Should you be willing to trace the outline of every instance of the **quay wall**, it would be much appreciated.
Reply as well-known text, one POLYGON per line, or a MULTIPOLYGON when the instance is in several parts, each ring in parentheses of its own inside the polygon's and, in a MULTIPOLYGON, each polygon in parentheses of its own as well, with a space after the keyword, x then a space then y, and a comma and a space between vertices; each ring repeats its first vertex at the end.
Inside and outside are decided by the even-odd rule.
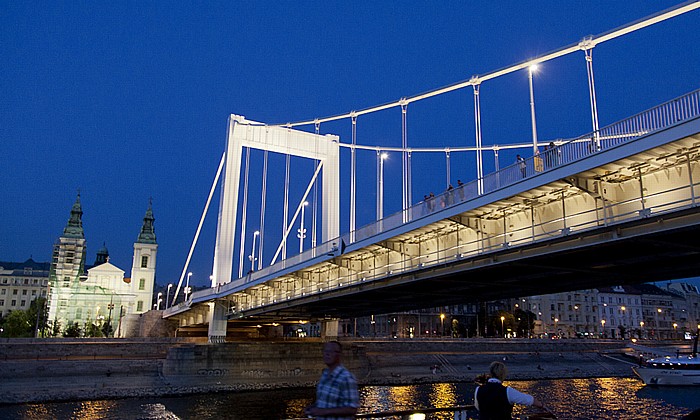
MULTIPOLYGON (((125 340, 1 339, 0 344, 0 404, 71 400, 88 400, 130 397, 156 396, 293 387, 314 387, 324 366, 321 355, 322 344, 321 340, 287 341, 240 341, 214 345, 180 339, 147 339, 125 340)), ((459 340, 347 340, 343 342, 343 364, 356 375, 360 384, 403 384, 472 381, 477 375, 486 372, 490 363, 495 360, 504 360, 509 369, 509 379, 545 379, 587 377, 614 377, 631 376, 631 369, 623 354, 628 350, 623 341, 603 340, 499 340, 481 339, 459 340)))

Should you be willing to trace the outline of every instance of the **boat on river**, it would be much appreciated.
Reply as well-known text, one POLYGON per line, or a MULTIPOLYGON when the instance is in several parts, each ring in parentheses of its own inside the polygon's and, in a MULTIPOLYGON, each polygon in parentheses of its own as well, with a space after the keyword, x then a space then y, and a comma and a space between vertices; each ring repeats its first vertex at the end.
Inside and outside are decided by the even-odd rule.
POLYGON ((696 356, 691 355, 689 356, 681 356, 675 357, 667 356, 648 360, 643 366, 633 367, 635 374, 647 385, 700 385, 700 359, 696 356))
POLYGON ((664 356, 650 359, 638 366, 632 368, 636 375, 647 385, 700 385, 700 359, 697 354, 698 337, 700 334, 696 334, 691 355, 664 356))

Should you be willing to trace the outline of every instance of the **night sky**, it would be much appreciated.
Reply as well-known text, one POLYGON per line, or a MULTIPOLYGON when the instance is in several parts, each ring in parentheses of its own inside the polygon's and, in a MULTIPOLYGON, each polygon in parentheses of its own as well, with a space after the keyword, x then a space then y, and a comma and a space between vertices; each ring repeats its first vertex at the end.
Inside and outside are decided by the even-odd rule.
MULTIPOLYGON (((673 6, 677 1, 634 1, 378 2, 155 2, 151 1, 87 2, 0 2, 0 182, 3 198, 0 207, 0 261, 50 260, 53 244, 61 234, 79 189, 90 264, 104 242, 114 263, 129 275, 134 244, 151 197, 158 243, 157 282, 164 285, 179 278, 225 144, 228 114, 239 114, 256 121, 275 124, 340 114, 394 101, 496 70, 580 41, 673 6)), ((601 127, 698 88, 700 55, 699 10, 595 47, 593 55, 601 127)), ((534 81, 539 141, 575 137, 592 131, 583 51, 542 65, 534 81)), ((474 146, 473 96, 470 88, 408 107, 408 140, 411 147, 474 146)), ((529 142, 530 122, 527 74, 522 71, 482 85, 482 128, 484 145, 529 142)), ((359 144, 401 146, 400 110, 358 119, 359 144)), ((218 195, 214 199, 189 271, 195 285, 207 285, 212 264, 218 195)), ((445 188, 445 157, 438 153, 414 162, 414 201, 445 188)), ((371 221, 375 210, 375 161, 369 156, 359 160, 358 226, 371 221)), ((397 154, 386 161, 386 216, 400 208, 401 157, 397 154)), ((452 182, 473 180, 475 175, 474 155, 455 155, 451 162, 452 182)), ((311 166, 300 164, 292 179, 292 203, 306 186, 311 166)), ((320 132, 337 134, 349 144, 350 121, 322 124, 320 132)), ((274 234, 268 234, 265 251, 268 260, 276 249, 274 234)), ((512 164, 515 152, 502 152, 500 166, 512 164)), ((271 183, 281 185, 279 170, 283 163, 274 164, 271 183)), ((342 210, 341 234, 348 230, 347 209, 342 210)), ((491 153, 485 153, 487 173, 495 166, 491 153)), ((279 209, 279 196, 270 199, 271 215, 279 209)), ((346 204, 348 186, 340 187, 346 204)))

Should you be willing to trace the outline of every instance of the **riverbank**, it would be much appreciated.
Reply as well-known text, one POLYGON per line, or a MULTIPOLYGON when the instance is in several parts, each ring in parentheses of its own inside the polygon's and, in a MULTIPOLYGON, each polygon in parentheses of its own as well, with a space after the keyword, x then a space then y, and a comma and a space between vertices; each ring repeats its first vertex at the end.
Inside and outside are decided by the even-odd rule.
MULTIPOLYGON (((320 355, 321 341, 238 342, 215 345, 198 344, 174 340, 107 341, 85 340, 5 340, 0 343, 0 404, 36 402, 107 399, 285 388, 314 387, 323 366, 320 355)), ((469 340, 369 340, 343 341, 344 349, 343 361, 363 385, 394 385, 447 382, 471 382, 479 374, 487 372, 489 364, 496 359, 506 362, 511 380, 607 377, 632 377, 631 362, 624 354, 630 351, 625 342, 609 340, 469 340)))

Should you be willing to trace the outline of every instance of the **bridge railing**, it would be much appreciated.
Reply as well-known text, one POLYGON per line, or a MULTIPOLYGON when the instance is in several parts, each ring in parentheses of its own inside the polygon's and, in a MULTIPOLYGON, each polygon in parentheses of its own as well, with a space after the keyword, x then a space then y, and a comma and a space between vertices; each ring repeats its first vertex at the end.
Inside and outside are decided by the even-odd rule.
MULTIPOLYGON (((439 250, 432 254, 414 257, 343 277, 338 277, 324 285, 314 285, 299 291, 279 293, 265 299, 263 305, 305 294, 320 292, 319 288, 335 288, 383 277, 394 272, 419 269, 426 265, 457 258, 463 258, 512 246, 535 242, 568 233, 572 230, 581 230, 623 221, 633 217, 647 217, 652 210, 645 202, 660 203, 653 209, 655 213, 676 210, 680 207, 696 204, 694 192, 698 185, 691 182, 690 186, 690 199, 674 199, 677 192, 673 189, 615 203, 615 207, 623 210, 606 214, 602 220, 596 215, 585 212, 570 215, 562 221, 549 221, 513 232, 507 232, 470 243, 463 243, 455 248, 439 250), (653 198, 665 194, 665 199, 653 198)), ((555 146, 540 154, 525 159, 524 165, 517 163, 487 175, 482 180, 485 194, 516 183, 524 179, 580 159, 651 133, 700 116, 700 89, 682 96, 578 138, 554 142, 555 146)), ((416 220, 478 197, 479 180, 475 180, 420 202, 406 210, 395 213, 381 220, 364 226, 356 230, 353 236, 349 233, 270 266, 223 286, 222 291, 235 288, 288 268, 292 268, 318 256, 337 254, 341 240, 348 244, 366 239, 401 226, 408 220, 416 220)))

